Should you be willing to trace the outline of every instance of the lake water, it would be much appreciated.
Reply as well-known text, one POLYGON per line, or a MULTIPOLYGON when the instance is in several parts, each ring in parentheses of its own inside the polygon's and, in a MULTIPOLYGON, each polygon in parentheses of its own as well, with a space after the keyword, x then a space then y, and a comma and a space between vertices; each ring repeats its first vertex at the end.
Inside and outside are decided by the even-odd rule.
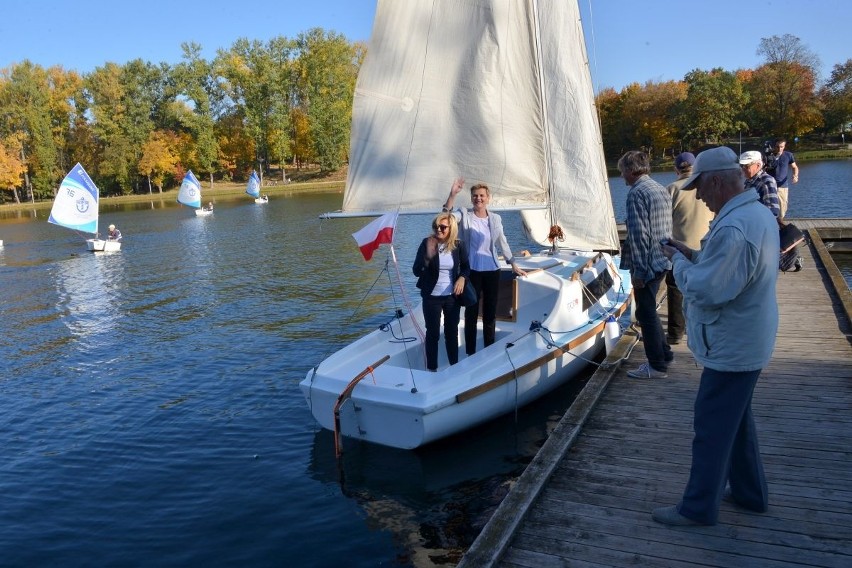
MULTIPOLYGON (((315 426, 297 384, 322 357, 388 320, 401 299, 392 297, 384 248, 365 264, 349 235, 366 223, 363 219, 320 221, 317 214, 340 207, 339 193, 273 197, 269 205, 257 206, 246 196, 219 200, 213 217, 200 218, 168 201, 119 206, 102 205, 101 224, 115 223, 126 237, 119 254, 91 255, 74 233, 46 223, 47 211, 4 212, 0 221, 0 303, 3 315, 0 333, 3 462, 0 466, 0 557, 3 565, 314 566, 409 566, 454 565, 569 405, 584 378, 513 415, 412 453, 348 441, 342 461, 335 461, 332 435, 315 426)), ((801 183, 791 191, 790 216, 851 217, 852 162, 802 163, 801 183), (827 180, 810 187, 807 180, 827 180)), ((401 217, 396 248, 406 289, 415 294, 410 268, 416 247, 430 225, 427 217, 401 217)), ((504 214, 510 241, 516 249, 525 248, 516 214, 504 214)), ((622 212, 626 189, 613 179, 615 209, 622 212)))

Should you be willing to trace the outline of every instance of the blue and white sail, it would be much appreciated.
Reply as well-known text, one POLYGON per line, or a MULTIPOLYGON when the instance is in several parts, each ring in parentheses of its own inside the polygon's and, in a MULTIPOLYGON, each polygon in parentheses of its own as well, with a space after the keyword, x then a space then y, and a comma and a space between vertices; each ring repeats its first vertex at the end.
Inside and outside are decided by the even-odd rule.
POLYGON ((255 170, 253 170, 249 178, 245 192, 249 195, 255 198, 259 198, 260 194, 260 180, 255 170))
POLYGON ((191 170, 189 170, 182 181, 178 194, 177 201, 180 203, 197 209, 201 207, 201 187, 199 182, 191 170))
POLYGON ((99 190, 81 164, 77 163, 62 181, 52 207, 48 222, 70 229, 88 233, 96 234, 98 230, 98 210, 99 190))

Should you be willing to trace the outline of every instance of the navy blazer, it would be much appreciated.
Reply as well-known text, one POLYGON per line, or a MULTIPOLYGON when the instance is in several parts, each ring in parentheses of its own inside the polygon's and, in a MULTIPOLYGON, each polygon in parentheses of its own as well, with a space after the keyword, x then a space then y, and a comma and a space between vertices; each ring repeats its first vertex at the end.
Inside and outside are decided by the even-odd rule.
MULTIPOLYGON (((430 296, 437 282, 439 274, 439 262, 437 262, 437 255, 431 259, 427 259, 426 253, 428 237, 423 239, 418 249, 413 268, 414 275, 418 277, 416 286, 420 289, 422 297, 430 296)), ((454 262, 451 274, 451 280, 453 285, 460 275, 469 280, 470 269, 467 250, 463 242, 456 240, 456 246, 451 254, 454 262)))

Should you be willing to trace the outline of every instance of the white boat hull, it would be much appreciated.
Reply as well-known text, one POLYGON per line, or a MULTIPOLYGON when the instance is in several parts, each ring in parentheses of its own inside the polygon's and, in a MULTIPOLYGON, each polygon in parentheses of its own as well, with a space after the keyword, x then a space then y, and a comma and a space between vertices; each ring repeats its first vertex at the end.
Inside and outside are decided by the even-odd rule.
POLYGON ((213 214, 213 210, 203 209, 205 208, 198 208, 200 209, 195 209, 195 215, 199 217, 208 216, 213 214))
POLYGON ((509 281, 513 296, 510 318, 498 318, 496 344, 483 349, 481 343, 475 355, 465 357, 463 319, 460 328, 460 362, 448 366, 442 338, 439 343, 440 360, 437 374, 426 371, 422 343, 414 324, 423 328, 422 311, 418 308, 391 323, 394 335, 378 329, 336 353, 311 370, 300 385, 315 419, 320 425, 343 436, 408 450, 465 430, 530 403, 576 376, 603 347, 604 326, 609 315, 620 315, 630 305, 630 276, 617 269, 613 259, 606 254, 561 252, 556 256, 545 255, 519 260, 529 276, 509 281), (597 285, 602 294, 598 301, 584 309, 583 296, 597 285), (351 395, 343 394, 354 377, 367 368, 366 376, 351 389, 351 395), (399 342, 400 334, 412 340, 399 342), (600 282, 608 282, 604 290, 600 282))
POLYGON ((257 204, 264 204, 268 203, 268 198, 255 198, 254 201, 257 204))
POLYGON ((116 252, 121 250, 121 242, 119 241, 96 239, 88 239, 86 242, 88 251, 97 252, 116 252))

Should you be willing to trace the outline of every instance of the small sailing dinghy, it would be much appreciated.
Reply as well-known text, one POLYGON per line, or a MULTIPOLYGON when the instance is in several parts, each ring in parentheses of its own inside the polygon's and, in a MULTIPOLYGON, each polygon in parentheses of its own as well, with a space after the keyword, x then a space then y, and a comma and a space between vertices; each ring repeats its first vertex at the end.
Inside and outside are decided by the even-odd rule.
MULTIPOLYGON (((606 324, 626 312, 632 295, 629 273, 618 268, 619 245, 578 7, 574 0, 484 0, 477 2, 379 0, 372 36, 355 90, 348 177, 341 211, 327 216, 355 216, 438 213, 456 176, 491 187, 493 210, 518 210, 528 238, 548 247, 529 257, 514 256, 527 275, 515 278, 508 267, 502 271, 495 344, 483 348, 481 330, 475 355, 464 356, 464 317, 459 327, 459 363, 449 366, 444 349, 440 347, 438 372, 427 371, 424 356, 424 321, 421 308, 397 309, 388 324, 336 352, 309 371, 300 385, 312 413, 321 426, 334 431, 339 452, 342 436, 408 450, 457 433, 525 405, 577 376, 603 348, 606 324)), ((393 227, 381 226, 372 245, 392 235, 393 227)), ((361 231, 355 236, 360 246, 369 246, 361 231)))
POLYGON ((253 170, 249 178, 245 192, 249 195, 253 197, 256 204, 263 204, 268 203, 268 196, 264 195, 260 197, 260 180, 255 170, 253 170))
POLYGON ((202 207, 201 202, 201 185, 191 170, 189 170, 184 177, 178 192, 177 201, 182 204, 195 209, 195 216, 204 216, 211 215, 213 211, 212 206, 208 207, 202 207))
POLYGON ((87 250, 94 252, 115 252, 121 250, 121 242, 116 240, 100 239, 98 233, 99 207, 99 190, 81 164, 77 163, 69 172, 62 181, 55 197, 48 222, 79 232, 94 234, 95 238, 86 239, 87 250))

